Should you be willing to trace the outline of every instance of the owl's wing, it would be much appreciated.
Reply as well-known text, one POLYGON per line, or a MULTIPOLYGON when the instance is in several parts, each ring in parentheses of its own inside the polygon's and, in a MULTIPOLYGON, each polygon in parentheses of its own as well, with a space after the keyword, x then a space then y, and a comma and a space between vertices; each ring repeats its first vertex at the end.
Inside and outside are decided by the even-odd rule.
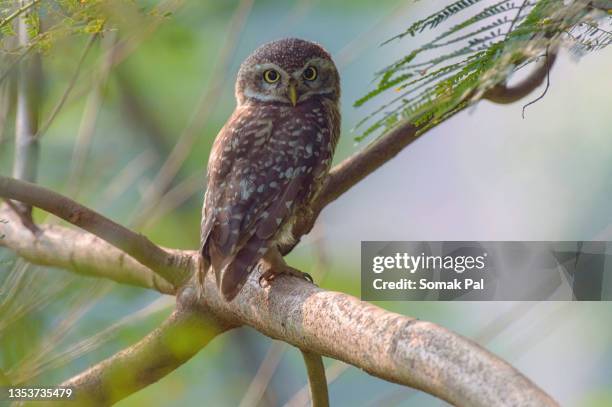
POLYGON ((264 117, 255 112, 237 111, 217 137, 209 163, 209 179, 204 208, 202 234, 202 254, 210 260, 222 293, 228 299, 232 299, 239 291, 253 268, 269 248, 270 242, 294 209, 295 202, 303 199, 310 185, 319 154, 308 140, 314 140, 319 130, 316 125, 300 125, 300 132, 286 132, 291 128, 286 121, 264 117))
MULTIPOLYGON (((285 186, 284 193, 277 198, 273 204, 269 205, 265 211, 260 211, 259 215, 264 215, 255 220, 252 225, 244 225, 242 236, 244 240, 240 241, 230 256, 230 260, 224 265, 218 273, 218 283, 221 291, 226 299, 231 300, 236 296, 257 263, 269 248, 270 242, 278 230, 287 219, 292 203, 301 189, 303 180, 299 178, 295 178, 285 186)), ((257 211, 257 206, 252 206, 250 210, 257 211)), ((216 246, 212 245, 213 251, 216 246)))

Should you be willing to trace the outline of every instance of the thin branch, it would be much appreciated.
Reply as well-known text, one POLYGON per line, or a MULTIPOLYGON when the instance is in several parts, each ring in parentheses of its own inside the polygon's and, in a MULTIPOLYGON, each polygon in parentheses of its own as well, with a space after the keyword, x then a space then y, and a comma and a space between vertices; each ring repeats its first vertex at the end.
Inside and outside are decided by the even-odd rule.
POLYGON ((310 395, 313 407, 329 407, 329 399, 327 382, 325 374, 325 369, 322 361, 322 357, 318 354, 303 350, 301 352, 307 369, 310 391, 310 395))
POLYGON ((169 282, 118 249, 93 235, 56 225, 39 225, 40 233, 34 234, 22 225, 19 217, 5 207, 0 207, 0 245, 8 248, 23 258, 33 263, 65 269, 83 275, 109 279, 121 283, 155 290, 167 294, 174 294, 176 290, 169 282))
MULTIPOLYGON (((340 361, 335 361, 325 370, 325 374, 327 379, 327 387, 340 377, 343 373, 347 371, 350 366, 340 361)), ((295 393, 293 397, 286 402, 282 407, 292 407, 303 406, 307 404, 310 398, 309 391, 310 387, 308 383, 299 390, 299 391, 295 393)))
POLYGON ((506 33, 505 40, 507 39, 509 34, 513 31, 514 27, 521 17, 522 12, 528 4, 529 0, 524 0, 517 12, 517 13, 513 19, 509 28, 507 32, 506 33))
POLYGON ((37 207, 57 216, 97 236, 123 251, 158 274, 177 288, 190 277, 191 258, 174 254, 167 251, 154 244, 144 236, 136 233, 84 206, 48 189, 36 185, 2 176, 0 176, 0 197, 16 200, 37 207))
POLYGON ((556 59, 556 53, 550 52, 543 63, 533 72, 529 76, 519 83, 511 87, 504 84, 498 84, 483 94, 483 99, 499 104, 509 104, 517 101, 525 97, 542 84, 547 77, 550 70, 556 59))
POLYGON ((0 28, 1 28, 8 24, 16 18, 37 4, 42 0, 33 0, 33 1, 29 3, 24 5, 17 9, 11 14, 2 20, 0 22, 0 28))
POLYGON ((157 381, 186 362, 218 335, 232 327, 212 317, 206 310, 183 309, 179 307, 163 324, 136 344, 120 352, 80 374, 64 382, 61 386, 72 387, 76 398, 65 402, 65 404, 54 402, 53 406, 60 405, 73 406, 75 401, 80 405, 110 405, 157 381))
POLYGON ((88 41, 78 61, 74 72, 69 82, 60 99, 54 107, 52 112, 38 131, 37 136, 40 137, 45 134, 63 107, 74 87, 82 69, 86 57, 98 37, 98 34, 93 34, 88 41))
MULTIPOLYGON (((111 68, 114 54, 112 53, 105 54, 105 58, 97 70, 90 90, 87 96, 73 149, 73 151, 70 161, 70 169, 66 185, 66 194, 76 199, 82 185, 81 181, 92 144, 98 118, 102 108, 106 91, 106 85, 111 68)), ((113 45, 116 41, 116 36, 113 32, 112 34, 104 37, 103 45, 106 45, 106 48, 113 49, 113 45)))
POLYGON ((522 109, 522 117, 524 120, 525 116, 525 111, 527 107, 535 103, 544 98, 548 91, 550 86, 550 77, 549 52, 549 48, 547 47, 545 56, 546 78, 546 83, 545 88, 541 94, 533 100, 525 104, 522 109))

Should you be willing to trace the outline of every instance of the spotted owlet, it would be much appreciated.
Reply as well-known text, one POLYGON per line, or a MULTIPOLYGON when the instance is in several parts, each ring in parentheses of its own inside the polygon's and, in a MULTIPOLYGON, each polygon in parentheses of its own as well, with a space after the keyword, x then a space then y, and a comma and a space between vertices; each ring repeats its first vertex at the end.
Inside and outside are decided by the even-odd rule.
POLYGON ((207 189, 204 202, 201 230, 201 247, 203 273, 212 268, 221 292, 228 301, 236 296, 255 267, 259 264, 263 269, 263 278, 270 280, 278 273, 302 274, 287 265, 278 251, 278 244, 291 243, 294 239, 291 230, 297 216, 307 210, 320 191, 330 167, 340 130, 339 98, 340 94, 339 74, 328 52, 317 44, 299 39, 283 39, 266 44, 255 50, 240 66, 235 87, 237 107, 217 136, 209 157, 207 189))

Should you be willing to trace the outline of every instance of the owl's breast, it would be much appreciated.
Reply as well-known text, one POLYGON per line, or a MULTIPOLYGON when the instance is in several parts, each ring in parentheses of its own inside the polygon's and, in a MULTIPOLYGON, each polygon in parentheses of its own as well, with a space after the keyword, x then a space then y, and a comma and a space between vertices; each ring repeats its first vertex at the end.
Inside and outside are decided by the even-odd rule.
POLYGON ((330 167, 338 136, 339 124, 335 111, 325 104, 318 101, 314 103, 300 103, 296 107, 262 103, 240 106, 221 132, 215 142, 209 164, 209 175, 205 214, 215 216, 212 235, 227 248, 227 252, 240 243, 243 236, 248 236, 275 213, 281 213, 275 226, 276 232, 271 240, 277 241, 290 239, 291 225, 300 212, 308 208, 321 190, 330 167), (283 202, 282 212, 278 207, 278 202, 283 202))

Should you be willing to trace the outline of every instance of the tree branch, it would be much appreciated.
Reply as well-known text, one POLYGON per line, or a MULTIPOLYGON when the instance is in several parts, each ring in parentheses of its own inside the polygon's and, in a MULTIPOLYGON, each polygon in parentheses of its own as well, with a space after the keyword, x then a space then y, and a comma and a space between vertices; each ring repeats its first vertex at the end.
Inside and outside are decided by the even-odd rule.
POLYGON ((136 344, 118 353, 78 375, 64 382, 59 386, 72 387, 76 397, 62 403, 52 402, 54 406, 60 405, 73 406, 75 401, 80 405, 110 405, 159 380, 186 362, 218 335, 232 327, 214 318, 204 309, 187 309, 179 307, 163 324, 136 344))
POLYGON ((294 277, 281 276, 276 279, 271 289, 263 290, 258 285, 259 272, 252 275, 240 294, 230 303, 223 300, 215 285, 214 276, 210 275, 206 281, 204 301, 216 315, 227 320, 252 326, 268 336, 290 343, 296 347, 344 361, 382 379, 420 389, 459 406, 510 406, 519 405, 542 406, 557 406, 554 401, 514 368, 474 343, 435 324, 392 313, 342 293, 326 291, 294 277))
POLYGON ((22 6, 17 9, 12 13, 8 16, 0 21, 0 28, 1 28, 8 24, 23 13, 30 9, 32 7, 39 3, 40 3, 41 0, 33 0, 32 2, 28 3, 23 2, 22 6))
POLYGON ((82 275, 109 279, 117 282, 155 290, 165 294, 173 294, 177 291, 170 283, 120 250, 93 235, 56 225, 41 225, 38 232, 34 233, 22 225, 20 218, 12 211, 5 207, 0 206, 0 239, 0 245, 10 249, 23 258, 35 264, 55 267, 69 270, 82 275))
POLYGON ((329 407, 329 400, 328 389, 324 366, 322 361, 322 357, 318 354, 312 353, 308 351, 301 350, 302 355, 307 369, 308 379, 310 390, 310 394, 313 407, 329 407))
POLYGON ((76 67, 67 86, 59 100, 53 109, 47 120, 44 123, 38 130, 37 137, 40 137, 45 134, 60 112, 77 82, 79 76, 85 61, 85 59, 88 53, 97 39, 99 34, 92 34, 87 43, 76 65, 76 67))
MULTIPOLYGON (((259 272, 255 272, 249 279, 242 291, 233 301, 228 303, 219 293, 212 273, 207 276, 202 304, 211 314, 228 326, 249 325, 270 337, 284 341, 309 352, 325 355, 348 363, 386 380, 420 389, 458 406, 510 406, 519 405, 542 406, 557 406, 554 401, 514 368, 474 343, 437 325, 389 312, 345 294, 325 291, 305 281, 289 276, 279 276, 269 289, 262 289, 258 284, 259 272)), ((98 239, 87 243, 88 250, 74 251, 73 263, 96 270, 98 258, 92 258, 87 252, 108 252, 108 247, 98 239)), ((66 266, 54 247, 40 246, 36 253, 48 265, 66 266)), ((87 239, 86 234, 78 231, 57 238, 64 241, 77 241, 87 239)), ((188 288, 181 295, 180 303, 197 302, 195 290, 188 288)), ((143 266, 133 261, 124 263, 124 268, 143 266)), ((181 255, 194 257, 193 270, 197 252, 185 251, 181 255)), ((67 229, 54 228, 54 232, 61 236, 67 229)), ((126 361, 129 353, 112 360, 126 361)), ((33 250, 22 246, 21 251, 33 250)), ((158 370, 166 374, 170 370, 158 370)), ((70 263, 67 269, 74 269, 70 263)))
POLYGON ((499 104, 508 104, 513 103, 525 97, 543 83, 549 73, 550 68, 554 63, 556 59, 556 53, 550 52, 545 58, 547 59, 537 67, 535 71, 522 81, 511 87, 509 87, 505 84, 498 84, 490 89, 483 95, 483 99, 499 104))
POLYGON ((144 236, 136 233, 84 206, 77 203, 57 193, 36 185, 2 176, 0 176, 0 197, 19 201, 40 208, 65 220, 97 236, 126 253, 161 276, 176 287, 181 285, 190 278, 192 257, 179 255, 167 251, 154 244, 144 236))

